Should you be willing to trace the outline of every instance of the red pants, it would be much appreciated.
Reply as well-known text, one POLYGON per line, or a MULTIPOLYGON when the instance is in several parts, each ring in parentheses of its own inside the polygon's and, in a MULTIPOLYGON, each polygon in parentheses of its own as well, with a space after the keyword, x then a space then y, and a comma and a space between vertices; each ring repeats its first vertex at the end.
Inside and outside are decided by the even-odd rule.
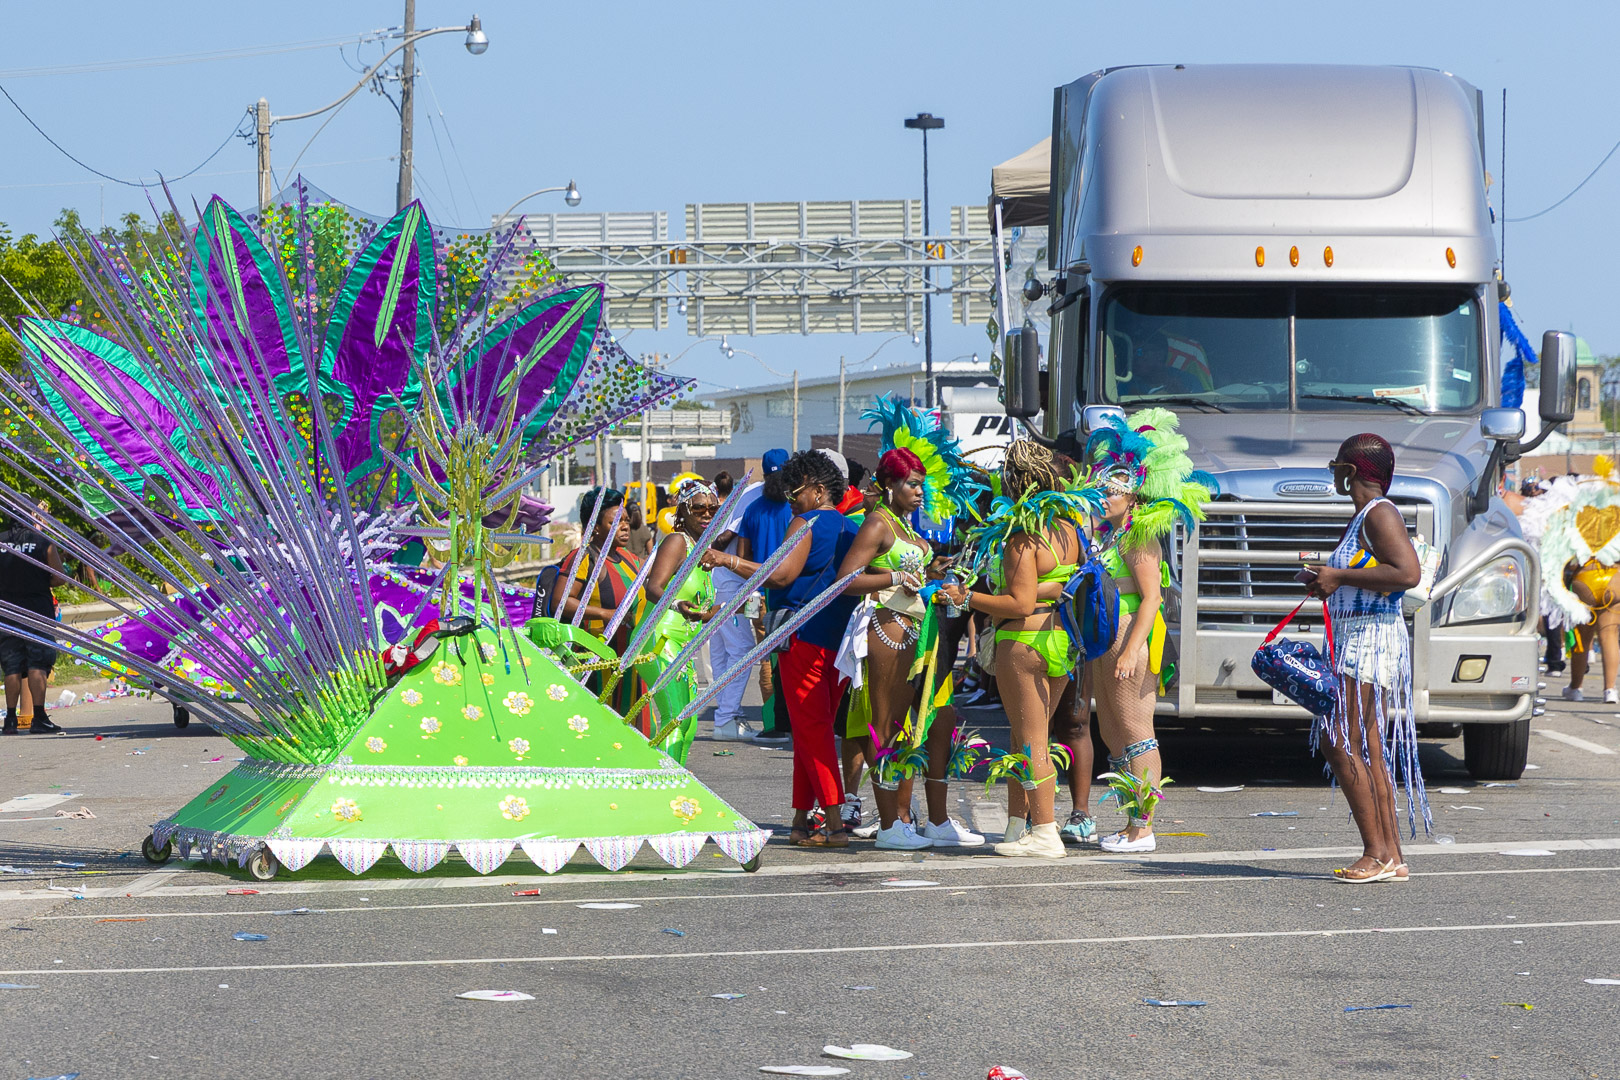
POLYGON ((829 813, 829 827, 836 827, 836 814, 845 799, 834 731, 837 708, 846 681, 835 668, 836 651, 801 641, 796 635, 791 638, 788 650, 779 657, 780 682, 779 690, 787 704, 792 730, 794 759, 792 805, 795 810, 811 810, 818 803, 829 813))

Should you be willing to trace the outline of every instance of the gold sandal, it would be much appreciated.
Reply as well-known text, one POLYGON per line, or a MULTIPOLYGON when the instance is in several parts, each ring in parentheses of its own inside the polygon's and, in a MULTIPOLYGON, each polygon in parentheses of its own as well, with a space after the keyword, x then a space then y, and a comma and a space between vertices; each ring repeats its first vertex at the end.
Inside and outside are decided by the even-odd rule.
POLYGON ((1394 878, 1396 867, 1395 861, 1383 862, 1374 859, 1372 867, 1358 872, 1352 867, 1341 868, 1334 871, 1334 880, 1349 884, 1360 884, 1387 881, 1394 878))

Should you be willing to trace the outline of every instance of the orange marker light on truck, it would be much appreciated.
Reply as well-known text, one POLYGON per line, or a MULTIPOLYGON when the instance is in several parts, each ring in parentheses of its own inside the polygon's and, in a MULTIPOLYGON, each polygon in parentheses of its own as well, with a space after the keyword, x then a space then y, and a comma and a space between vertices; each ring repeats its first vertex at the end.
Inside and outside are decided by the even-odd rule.
POLYGON ((1290 247, 1289 257, 1290 265, 1296 268, 1299 264, 1299 250, 1297 246, 1290 247))
POLYGON ((1456 265, 1456 256, 1453 248, 1448 247, 1445 252, 1448 267, 1455 269, 1456 265))
POLYGON ((1332 268, 1334 261, 1334 255, 1331 246, 1324 247, 1324 261, 1326 267, 1332 268))
POLYGON ((1134 268, 1140 266, 1143 258, 1143 248, 1139 245, 1133 248, 1131 260, 1131 264, 1134 268))
POLYGON ((1258 246, 1255 250, 1255 262, 1257 267, 1263 267, 1265 264, 1265 251, 1263 246, 1258 246))

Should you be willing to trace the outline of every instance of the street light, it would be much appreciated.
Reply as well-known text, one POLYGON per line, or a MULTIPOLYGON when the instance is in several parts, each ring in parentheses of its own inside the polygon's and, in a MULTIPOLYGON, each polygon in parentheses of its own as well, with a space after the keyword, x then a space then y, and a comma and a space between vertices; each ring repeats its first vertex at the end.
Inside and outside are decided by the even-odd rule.
MULTIPOLYGON (((415 0, 406 0, 406 18, 402 40, 362 75, 352 88, 337 99, 320 108, 301 113, 278 116, 272 115, 267 99, 262 96, 255 105, 259 208, 261 213, 267 210, 273 196, 270 147, 271 126, 278 122, 304 119, 330 112, 334 115, 399 52, 405 51, 401 72, 401 147, 399 181, 397 191, 398 210, 409 204, 413 126, 414 44, 423 38, 446 33, 465 33, 464 46, 471 55, 480 55, 488 50, 489 40, 476 13, 465 26, 449 26, 413 31, 415 0)), ((288 175, 293 174, 303 155, 331 120, 330 115, 296 157, 288 175)))
POLYGON ((926 258, 923 271, 925 288, 925 366, 927 378, 927 406, 931 408, 935 405, 933 386, 931 304, 932 294, 932 273, 927 260, 932 258, 931 247, 927 238, 930 234, 928 146, 928 131, 943 129, 945 123, 943 119, 924 112, 904 120, 904 126, 908 129, 921 131, 923 152, 923 228, 926 258))
POLYGON ((531 192, 521 197, 493 220, 493 225, 498 226, 504 222, 518 206, 532 198, 542 194, 563 191, 565 203, 570 207, 576 207, 582 202, 582 196, 575 182, 571 179, 566 186, 558 186, 544 187, 531 192))

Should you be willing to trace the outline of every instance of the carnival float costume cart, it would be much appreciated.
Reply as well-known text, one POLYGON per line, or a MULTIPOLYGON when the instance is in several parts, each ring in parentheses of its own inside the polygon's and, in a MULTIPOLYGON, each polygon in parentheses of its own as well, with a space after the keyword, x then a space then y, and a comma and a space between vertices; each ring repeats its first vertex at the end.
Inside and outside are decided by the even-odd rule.
MULTIPOLYGON (((123 624, 112 632, 82 632, 5 605, 4 613, 25 632, 161 692, 214 725, 247 755, 232 771, 154 829, 143 850, 155 862, 196 850, 264 877, 303 867, 325 848, 355 874, 371 868, 389 847, 412 870, 425 872, 453 850, 485 874, 518 849, 550 873, 583 847, 605 868, 620 869, 646 844, 672 865, 686 865, 709 839, 739 863, 754 863, 767 836, 601 703, 580 681, 587 671, 634 662, 552 619, 522 624, 494 572, 535 538, 516 526, 544 513, 520 493, 552 456, 684 386, 632 363, 601 324, 602 287, 590 284, 503 306, 494 285, 511 237, 492 258, 481 289, 447 334, 435 327, 435 232, 418 204, 399 212, 363 245, 326 317, 317 319, 312 275, 301 296, 252 225, 216 198, 198 213, 199 227, 173 240, 184 261, 168 275, 124 273, 120 254, 89 237, 65 246, 114 324, 113 338, 38 316, 15 327, 28 363, 24 377, 0 372, 16 416, 0 438, 0 462, 94 524, 111 545, 92 543, 47 510, 36 520, 66 554, 95 569, 123 624), (409 538, 424 543, 437 566, 414 572, 415 603, 378 604, 390 554, 409 538)), ((24 521, 39 497, 0 482, 0 505, 24 521)), ((305 216, 297 244, 300 261, 314 249, 305 216)))

